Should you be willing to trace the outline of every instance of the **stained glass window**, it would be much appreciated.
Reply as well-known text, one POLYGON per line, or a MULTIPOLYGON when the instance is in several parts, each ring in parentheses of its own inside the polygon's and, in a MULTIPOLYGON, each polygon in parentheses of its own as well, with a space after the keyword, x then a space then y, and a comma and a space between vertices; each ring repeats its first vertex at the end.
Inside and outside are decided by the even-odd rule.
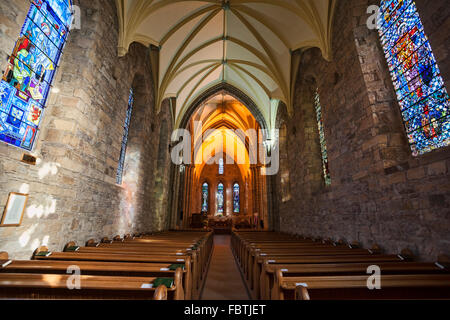
POLYGON ((381 2, 381 9, 378 23, 381 40, 399 102, 410 145, 414 156, 419 155, 450 145, 449 97, 442 78, 415 4, 413 0, 389 0, 381 2))
POLYGON ((223 158, 220 158, 219 161, 219 175, 223 175, 224 173, 224 162, 223 158))
POLYGON ((39 128, 51 86, 63 48, 67 39, 72 21, 72 0, 31 0, 31 6, 12 54, 8 59, 6 69, 0 84, 0 140, 11 145, 27 150, 32 150, 39 128))
POLYGON ((119 163, 117 171, 116 180, 117 184, 122 184, 122 180, 125 161, 126 152, 128 139, 129 130, 131 119, 132 112, 133 108, 134 98, 134 94, 133 89, 131 89, 129 95, 128 105, 126 117, 124 126, 124 130, 121 149, 119 163))
POLYGON ((319 89, 317 89, 315 93, 314 104, 316 112, 316 116, 318 125, 320 142, 323 168, 323 172, 326 185, 331 185, 331 178, 329 168, 328 156, 327 149, 327 145, 325 137, 323 122, 322 113, 322 107, 320 101, 319 89))
POLYGON ((235 213, 239 213, 240 211, 240 187, 238 183, 235 183, 233 187, 233 212, 235 213))
POLYGON ((221 183, 219 183, 217 191, 217 213, 218 215, 222 215, 224 212, 224 185, 221 183))
POLYGON ((209 187, 208 183, 205 182, 202 187, 202 213, 206 213, 208 212, 209 192, 209 187))

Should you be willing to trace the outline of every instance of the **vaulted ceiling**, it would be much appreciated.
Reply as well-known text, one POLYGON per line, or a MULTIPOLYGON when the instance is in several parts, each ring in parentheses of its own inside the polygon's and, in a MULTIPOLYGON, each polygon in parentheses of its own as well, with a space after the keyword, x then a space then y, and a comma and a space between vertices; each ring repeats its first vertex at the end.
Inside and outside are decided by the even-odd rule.
POLYGON ((246 177, 249 173, 250 165, 250 154, 251 150, 256 153, 255 146, 250 146, 250 142, 245 133, 249 130, 255 130, 255 134, 254 138, 257 139, 260 128, 259 124, 249 110, 240 102, 231 96, 222 93, 212 97, 203 104, 195 111, 190 120, 188 128, 191 132, 192 142, 192 159, 195 164, 195 172, 199 178, 207 162, 216 160, 225 156, 227 159, 231 159, 233 163, 238 165, 242 177, 246 177))
POLYGON ((137 42, 158 47, 157 57, 152 57, 156 93, 157 107, 159 111, 164 98, 176 98, 175 122, 177 126, 192 102, 206 90, 219 83, 224 82, 236 87, 252 99, 261 111, 269 126, 273 128, 278 105, 281 100, 288 106, 288 112, 292 111, 292 95, 298 67, 298 58, 293 58, 292 52, 298 49, 317 47, 321 49, 325 59, 331 59, 331 29, 335 0, 204 0, 200 1, 178 0, 116 0, 120 26, 120 32, 118 48, 121 57, 126 54, 131 43, 137 42))

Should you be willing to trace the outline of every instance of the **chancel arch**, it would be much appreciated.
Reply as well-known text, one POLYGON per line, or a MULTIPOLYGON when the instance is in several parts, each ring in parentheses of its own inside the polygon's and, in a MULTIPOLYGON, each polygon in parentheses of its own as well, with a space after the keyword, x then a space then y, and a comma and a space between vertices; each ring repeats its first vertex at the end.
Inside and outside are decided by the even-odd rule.
MULTIPOLYGON (((264 119, 248 98, 234 88, 227 85, 221 85, 209 91, 205 92, 205 96, 197 101, 197 105, 191 107, 190 121, 182 120, 188 130, 192 135, 192 163, 182 167, 187 171, 180 173, 184 177, 188 176, 190 181, 185 181, 183 190, 190 190, 194 193, 201 189, 204 182, 208 180, 210 193, 209 217, 220 216, 227 217, 236 221, 244 220, 253 222, 255 214, 260 218, 266 220, 265 224, 259 224, 269 227, 268 218, 268 212, 265 194, 267 177, 261 174, 262 164, 258 162, 258 147, 263 146, 263 141, 267 138, 267 134, 257 119, 264 119), (223 204, 223 209, 218 210, 218 200, 223 204), (218 185, 223 186, 223 191, 218 191, 218 185), (242 101, 249 101, 249 107, 242 101), (236 185, 240 187, 238 191, 236 185)), ((181 204, 183 213, 185 217, 183 223, 189 225, 190 217, 198 213, 204 213, 199 196, 194 195, 185 197, 181 204)))

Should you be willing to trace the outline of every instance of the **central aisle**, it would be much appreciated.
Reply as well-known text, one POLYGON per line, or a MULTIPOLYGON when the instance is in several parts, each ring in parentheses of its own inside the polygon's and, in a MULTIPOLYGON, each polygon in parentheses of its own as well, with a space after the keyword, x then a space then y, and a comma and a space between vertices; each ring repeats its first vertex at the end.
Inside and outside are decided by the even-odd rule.
POLYGON ((230 247, 230 241, 231 237, 226 235, 216 235, 214 238, 214 249, 204 289, 202 295, 201 300, 250 300, 245 286, 230 247))

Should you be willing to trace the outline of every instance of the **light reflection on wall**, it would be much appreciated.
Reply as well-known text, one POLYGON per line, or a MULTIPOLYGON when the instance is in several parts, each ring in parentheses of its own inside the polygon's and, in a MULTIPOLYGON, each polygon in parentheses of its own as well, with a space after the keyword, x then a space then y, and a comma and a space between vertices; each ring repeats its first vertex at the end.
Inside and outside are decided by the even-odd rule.
POLYGON ((47 217, 51 214, 56 212, 56 203, 57 205, 56 199, 55 199, 51 196, 47 196, 46 198, 42 200, 43 203, 39 205, 33 204, 26 209, 26 214, 29 219, 36 217, 37 218, 47 217))
POLYGON ((43 164, 41 168, 39 169, 38 174, 40 180, 41 178, 41 180, 50 175, 55 175, 58 173, 58 169, 62 166, 58 163, 50 162, 43 164))

